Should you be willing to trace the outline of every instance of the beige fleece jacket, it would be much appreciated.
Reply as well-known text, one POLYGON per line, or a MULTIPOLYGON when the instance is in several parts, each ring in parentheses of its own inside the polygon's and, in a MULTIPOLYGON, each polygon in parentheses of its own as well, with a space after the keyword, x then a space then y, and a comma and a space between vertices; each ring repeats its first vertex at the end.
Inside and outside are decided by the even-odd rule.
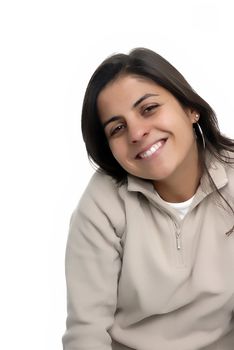
MULTIPOLYGON (((234 221, 233 212, 224 208, 204 174, 189 211, 182 221, 176 210, 165 203, 157 196, 151 183, 129 175, 127 184, 118 187, 111 177, 95 172, 71 218, 66 254, 66 272, 68 307, 67 328, 63 338, 64 350, 122 350, 127 349, 150 350, 234 350, 234 233, 228 237, 224 234, 232 227, 234 221)), ((223 165, 213 159, 209 166, 209 171, 221 193, 227 197, 230 203, 234 204, 234 169, 223 165)))

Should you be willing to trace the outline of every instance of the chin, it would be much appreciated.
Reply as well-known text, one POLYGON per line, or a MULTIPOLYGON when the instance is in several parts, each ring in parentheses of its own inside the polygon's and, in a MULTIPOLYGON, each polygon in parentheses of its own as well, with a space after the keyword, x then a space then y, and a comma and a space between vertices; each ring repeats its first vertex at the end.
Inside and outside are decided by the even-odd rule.
POLYGON ((150 166, 149 171, 146 171, 146 169, 141 169, 134 167, 126 166, 125 168, 122 163, 122 166, 129 174, 139 178, 148 180, 157 181, 161 181, 165 180, 173 174, 173 170, 172 167, 169 168, 166 166, 155 169, 151 167, 150 166))
POLYGON ((161 181, 165 180, 170 177, 173 173, 173 170, 171 169, 160 169, 160 171, 155 171, 144 173, 139 173, 134 176, 136 176, 150 180, 155 181, 161 181))

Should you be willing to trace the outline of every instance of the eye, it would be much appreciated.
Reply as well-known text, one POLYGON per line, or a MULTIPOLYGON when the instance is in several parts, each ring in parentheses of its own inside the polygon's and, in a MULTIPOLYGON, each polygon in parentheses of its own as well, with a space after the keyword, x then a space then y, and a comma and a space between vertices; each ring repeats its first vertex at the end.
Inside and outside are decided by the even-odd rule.
POLYGON ((149 105, 145 107, 143 107, 142 111, 143 109, 143 114, 150 114, 150 112, 152 112, 158 107, 160 106, 157 104, 151 104, 153 105, 149 105))
POLYGON ((110 130, 110 136, 113 136, 119 133, 124 129, 125 129, 125 125, 124 124, 120 124, 110 130))

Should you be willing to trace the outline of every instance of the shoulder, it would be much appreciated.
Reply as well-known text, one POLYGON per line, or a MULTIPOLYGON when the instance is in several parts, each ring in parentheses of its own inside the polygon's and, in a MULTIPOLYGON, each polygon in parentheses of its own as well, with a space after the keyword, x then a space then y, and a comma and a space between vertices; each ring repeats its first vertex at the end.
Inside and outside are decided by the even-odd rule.
POLYGON ((232 200, 234 200, 234 151, 232 152, 228 151, 224 151, 223 154, 224 158, 224 163, 222 163, 223 168, 224 167, 227 179, 227 185, 225 189, 225 192, 228 197, 232 200))
POLYGON ((225 163, 224 164, 225 169, 228 177, 228 179, 234 180, 234 150, 233 148, 233 152, 228 151, 224 151, 223 154, 225 163))
POLYGON ((120 187, 112 177, 107 175, 106 174, 102 172, 96 171, 92 177, 91 178, 81 198, 81 202, 88 198, 98 202, 103 205, 108 204, 110 204, 110 200, 117 201, 118 201, 119 197, 119 187, 120 187))
POLYGON ((228 181, 228 188, 231 196, 234 198, 234 164, 230 165, 225 166, 227 175, 228 181))
POLYGON ((125 222, 124 204, 119 193, 120 186, 116 182, 113 178, 101 172, 96 171, 91 178, 80 199, 77 206, 72 214, 72 218, 75 219, 79 218, 79 220, 86 221, 100 222, 105 219, 118 231, 122 231, 124 222, 125 222))

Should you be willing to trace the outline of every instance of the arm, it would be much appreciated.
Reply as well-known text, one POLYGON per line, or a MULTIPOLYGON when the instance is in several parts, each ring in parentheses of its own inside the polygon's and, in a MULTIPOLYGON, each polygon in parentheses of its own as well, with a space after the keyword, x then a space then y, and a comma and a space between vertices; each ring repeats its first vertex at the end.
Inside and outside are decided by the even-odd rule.
POLYGON ((117 299, 118 277, 121 266, 120 253, 121 249, 120 242, 120 238, 118 237, 108 214, 108 208, 112 202, 107 200, 108 194, 103 193, 99 187, 100 193, 86 191, 78 207, 73 214, 71 219, 66 254, 66 272, 68 308, 67 325, 67 330, 63 338, 64 350, 111 350, 111 340, 108 330, 112 325, 116 308, 117 299), (100 201, 100 196, 105 197, 104 200, 100 201))

